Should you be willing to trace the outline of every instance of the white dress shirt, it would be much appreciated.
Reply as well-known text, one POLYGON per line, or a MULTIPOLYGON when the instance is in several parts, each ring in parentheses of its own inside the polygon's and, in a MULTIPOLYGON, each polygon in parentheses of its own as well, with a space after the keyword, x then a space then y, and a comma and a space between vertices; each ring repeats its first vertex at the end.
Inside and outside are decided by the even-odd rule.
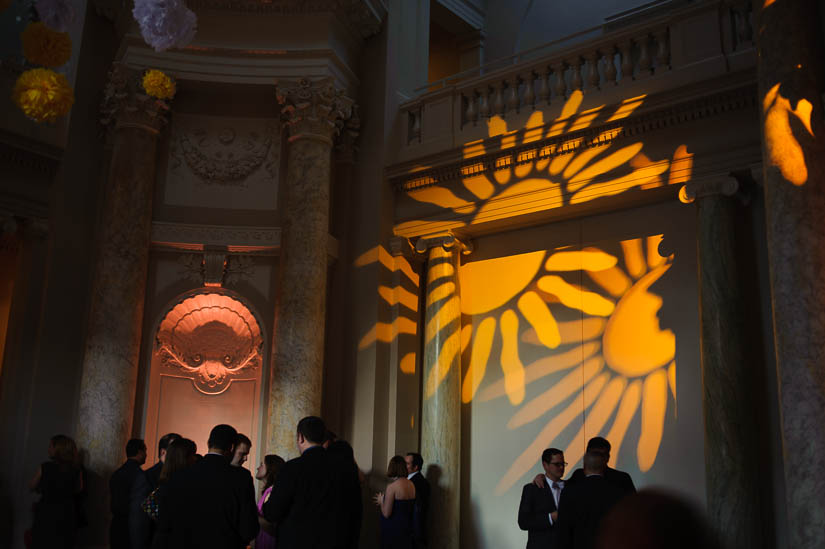
MULTIPOLYGON (((550 489, 553 495, 556 508, 557 512, 560 498, 560 494, 564 487, 564 480, 554 481, 549 477, 545 474, 545 481, 550 489), (557 488, 553 488, 554 484, 557 485, 557 488)), ((548 516, 551 525, 555 524, 550 513, 548 516)))

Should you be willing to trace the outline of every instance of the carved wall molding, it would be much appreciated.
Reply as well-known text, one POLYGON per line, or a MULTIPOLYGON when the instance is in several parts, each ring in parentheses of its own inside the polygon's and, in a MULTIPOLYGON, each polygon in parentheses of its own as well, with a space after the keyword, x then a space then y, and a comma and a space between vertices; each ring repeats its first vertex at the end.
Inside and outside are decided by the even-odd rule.
MULTIPOLYGON (((452 181, 460 181, 462 177, 491 173, 502 163, 508 166, 534 162, 537 157, 526 153, 533 150, 550 152, 544 158, 549 159, 590 147, 607 145, 615 141, 630 137, 637 138, 646 133, 716 116, 727 112, 757 108, 757 98, 756 90, 750 87, 704 97, 671 107, 634 116, 618 121, 592 127, 501 151, 495 151, 471 159, 454 161, 438 167, 411 173, 407 164, 395 166, 388 170, 389 179, 398 193, 452 181)), ((425 159, 417 159, 414 165, 433 164, 425 159)))
POLYGON ((281 229, 277 227, 250 227, 203 225, 161 222, 152 222, 151 240, 153 244, 167 244, 176 243, 183 244, 225 246, 243 246, 276 249, 280 247, 281 237, 281 229))
POLYGON ((274 180, 277 176, 278 151, 271 150, 274 143, 279 143, 277 130, 273 122, 245 121, 248 127, 241 127, 242 121, 228 120, 219 126, 211 119, 195 120, 185 123, 176 118, 170 149, 170 173, 177 176, 183 162, 199 180, 208 185, 237 186, 243 185, 250 176, 261 168, 265 169, 270 179, 274 180), (248 124, 253 124, 261 128, 249 128, 248 124))

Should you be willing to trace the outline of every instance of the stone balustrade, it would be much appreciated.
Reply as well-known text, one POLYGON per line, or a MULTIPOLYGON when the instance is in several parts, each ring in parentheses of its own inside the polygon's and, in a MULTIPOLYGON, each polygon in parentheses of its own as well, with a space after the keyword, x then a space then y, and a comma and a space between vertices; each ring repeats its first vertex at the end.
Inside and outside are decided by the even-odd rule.
POLYGON ((495 115, 506 120, 524 117, 537 110, 559 109, 575 90, 580 90, 602 104, 618 102, 627 97, 666 91, 696 81, 747 68, 755 69, 752 39, 751 9, 748 0, 706 0, 687 4, 659 15, 602 32, 599 36, 581 41, 580 32, 572 38, 580 38, 574 45, 554 48, 542 56, 520 54, 510 59, 489 64, 470 74, 463 73, 428 86, 422 95, 401 105, 402 122, 406 122, 406 131, 400 140, 400 161, 429 154, 428 142, 440 148, 460 145, 478 137, 486 137, 473 130, 495 115))

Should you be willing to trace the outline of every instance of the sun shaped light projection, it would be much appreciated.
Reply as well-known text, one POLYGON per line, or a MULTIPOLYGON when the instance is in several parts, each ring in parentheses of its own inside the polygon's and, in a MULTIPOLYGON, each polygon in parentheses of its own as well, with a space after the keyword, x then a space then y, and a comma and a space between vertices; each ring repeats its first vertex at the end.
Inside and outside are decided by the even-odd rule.
POLYGON ((247 370, 258 370, 261 364, 262 339, 259 324, 247 307, 237 300, 224 294, 208 293, 189 297, 178 304, 165 316, 158 329, 154 352, 160 357, 162 366, 191 378, 196 389, 205 394, 220 394, 227 390, 235 377, 247 370))
POLYGON ((636 462, 640 471, 648 471, 656 460, 663 434, 669 391, 676 397, 675 334, 660 328, 658 314, 664 300, 650 289, 671 267, 673 258, 658 255, 659 235, 622 241, 612 253, 595 247, 540 251, 468 263, 460 269, 461 304, 464 317, 462 339, 466 342, 465 373, 462 383, 462 401, 482 403, 506 397, 513 411, 506 428, 516 430, 543 420, 544 425, 532 443, 512 463, 499 482, 495 492, 504 493, 537 463, 544 448, 556 445, 564 448, 567 461, 574 464, 582 457, 587 437, 603 435, 614 445, 610 464, 615 465, 631 422, 638 416, 641 420, 641 432, 636 444, 636 462), (520 342, 534 347, 541 358, 524 365, 520 357, 520 342), (525 388, 540 380, 550 381, 549 389, 528 400, 525 388), (585 423, 571 439, 558 438, 566 429, 583 418, 585 423), (479 390, 486 375, 491 381, 479 390))
MULTIPOLYGON (((628 98, 609 111, 604 105, 582 110, 583 95, 579 90, 570 95, 557 119, 546 125, 541 111, 534 111, 523 128, 508 128, 507 122, 496 115, 487 120, 488 140, 466 143, 463 148, 464 163, 460 183, 435 181, 431 176, 405 194, 414 201, 435 205, 467 221, 454 221, 453 226, 493 221, 498 219, 587 202, 602 197, 617 195, 632 189, 651 189, 689 180, 692 169, 692 156, 684 145, 679 146, 670 158, 651 159, 643 152, 644 142, 630 139, 616 140, 624 132, 620 123, 643 104, 645 96, 628 98), (492 172, 485 170, 484 163, 473 164, 473 159, 486 154, 489 149, 502 151, 492 172), (581 131, 604 123, 605 130, 595 135, 581 131), (538 141, 553 140, 552 144, 540 145, 538 141), (517 155, 507 150, 519 146, 517 155), (533 149, 528 146, 534 142, 538 143, 533 149)), ((398 235, 414 229, 421 220, 400 222, 395 228, 398 235)))

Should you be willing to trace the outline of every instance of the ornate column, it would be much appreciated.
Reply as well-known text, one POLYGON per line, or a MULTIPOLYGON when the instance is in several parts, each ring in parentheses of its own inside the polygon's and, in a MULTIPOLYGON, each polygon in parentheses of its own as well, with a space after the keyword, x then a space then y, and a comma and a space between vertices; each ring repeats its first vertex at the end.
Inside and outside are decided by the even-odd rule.
POLYGON ((736 197, 743 197, 738 180, 731 178, 706 182, 690 182, 683 187, 680 198, 683 202, 695 202, 697 207, 698 273, 700 316, 700 334, 708 513, 713 525, 725 541, 724 546, 731 549, 748 549, 762 546, 760 507, 760 481, 757 464, 758 448, 753 424, 754 410, 751 366, 746 359, 746 342, 742 327, 744 303, 737 264, 737 248, 735 242, 736 197))
POLYGON ((825 118, 822 99, 825 88, 825 54, 822 43, 822 20, 815 15, 822 9, 816 0, 756 0, 753 5, 757 32, 759 92, 762 106, 763 176, 765 191, 767 242, 780 405, 788 520, 789 546, 801 548, 825 547, 825 468, 818 465, 825 454, 825 277, 825 225, 821 216, 825 210, 825 118))
POLYGON ((277 95, 289 132, 285 203, 281 209, 283 228, 279 267, 280 286, 275 318, 273 365, 268 408, 269 434, 266 448, 286 457, 296 455, 295 436, 297 422, 306 415, 319 415, 321 410, 329 219, 332 140, 342 122, 350 117, 353 102, 335 89, 331 78, 318 81, 278 82, 277 95))
POLYGON ((92 290, 80 393, 77 434, 79 447, 87 452, 86 466, 95 477, 104 480, 124 460, 124 447, 131 433, 149 252, 152 202, 154 187, 157 140, 169 107, 166 103, 139 93, 138 75, 116 65, 110 74, 103 105, 104 123, 108 128, 113 148, 98 234, 99 240, 92 290))
POLYGON ((430 499, 428 539, 431 549, 459 549, 460 494, 460 457, 461 403, 460 396, 461 354, 460 349, 461 315, 458 270, 460 252, 470 250, 451 234, 419 239, 416 244, 416 251, 428 254, 425 311, 422 414, 421 419, 421 453, 426 465, 425 475, 430 481, 432 490, 430 499))

